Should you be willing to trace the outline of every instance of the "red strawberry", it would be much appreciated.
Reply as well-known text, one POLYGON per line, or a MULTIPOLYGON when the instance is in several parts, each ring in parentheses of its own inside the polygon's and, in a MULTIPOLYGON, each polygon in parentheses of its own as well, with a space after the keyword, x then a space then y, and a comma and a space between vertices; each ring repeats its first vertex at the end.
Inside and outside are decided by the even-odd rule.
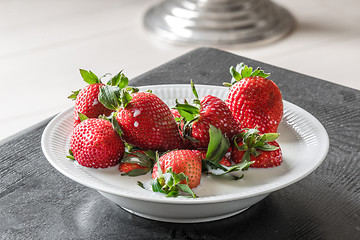
POLYGON ((119 171, 123 174, 121 175, 136 176, 143 175, 149 172, 153 167, 155 159, 155 156, 153 152, 149 151, 137 150, 126 155, 121 161, 119 165, 119 171))
MULTIPOLYGON (((181 121, 181 116, 178 110, 176 109, 170 109, 173 116, 178 125, 179 132, 181 137, 183 136, 182 130, 184 123, 185 122, 181 121)), ((183 145, 183 149, 194 149, 194 147, 189 139, 183 138, 184 143, 183 145)))
POLYGON ((168 106, 159 98, 154 94, 147 92, 132 93, 132 100, 128 103, 126 107, 120 110, 117 115, 117 120, 124 134, 125 141, 140 148, 163 151, 182 148, 183 142, 181 138, 175 121, 168 106))
POLYGON ((258 129, 250 129, 240 135, 240 139, 236 139, 236 146, 232 148, 232 158, 235 163, 239 163, 245 161, 249 161, 253 162, 249 167, 256 168, 262 168, 275 167, 280 165, 283 161, 281 149, 279 145, 275 140, 279 135, 275 133, 264 134, 260 135, 258 129))
MULTIPOLYGON (((270 151, 266 151, 258 150, 259 154, 258 156, 250 155, 250 161, 251 161, 255 162, 250 165, 251 168, 263 168, 274 167, 279 166, 282 162, 283 161, 281 149, 276 141, 272 141, 274 142, 269 142, 269 145, 274 146, 279 148, 276 150, 270 151)), ((245 153, 245 151, 240 151, 236 148, 234 148, 232 152, 232 156, 235 163, 240 163, 245 153)))
MULTIPOLYGON (((188 179, 187 183, 190 188, 194 188, 200 184, 202 169, 202 153, 197 150, 175 150, 166 153, 160 157, 159 161, 159 165, 161 168, 161 174, 166 173, 167 169, 172 168, 172 171, 177 174, 182 173, 186 175, 188 179)), ((152 178, 155 179, 161 177, 158 168, 158 164, 155 164, 153 169, 152 178)), ((186 180, 183 180, 179 183, 186 184, 186 180)))
POLYGON ((74 126, 75 126, 81 122, 78 113, 82 113, 90 118, 96 118, 101 115, 104 114, 104 115, 108 115, 113 111, 109 109, 108 109, 102 104, 98 101, 98 95, 100 90, 99 90, 101 86, 105 85, 101 83, 96 83, 88 85, 81 90, 77 96, 75 101, 74 114, 74 126))
POLYGON ((258 68, 254 71, 242 63, 236 66, 236 71, 232 66, 229 71, 232 73, 233 77, 232 83, 226 102, 235 118, 240 124, 241 129, 246 128, 253 128, 257 127, 259 131, 263 133, 276 132, 279 124, 283 115, 283 106, 282 97, 279 89, 275 83, 267 78, 269 75, 264 73, 263 71, 258 68))
POLYGON ((235 120, 231 112, 224 101, 215 96, 208 95, 199 100, 194 84, 191 82, 192 89, 195 96, 192 106, 186 102, 183 104, 176 103, 176 107, 183 119, 182 129, 183 137, 192 140, 192 145, 199 149, 208 147, 209 142, 209 129, 211 125, 221 130, 224 135, 229 139, 233 139, 231 138, 240 131, 238 124, 235 120))
MULTIPOLYGON (((81 76, 82 76, 85 82, 89 84, 82 89, 78 91, 74 91, 72 95, 69 96, 69 98, 75 100, 74 115, 74 127, 81 122, 78 113, 81 113, 85 115, 90 118, 96 118, 101 115, 106 115, 106 116, 110 115, 113 110, 106 108, 103 104, 99 102, 98 97, 99 91, 100 93, 100 88, 105 85, 101 81, 93 72, 80 69, 81 76)), ((111 85, 117 84, 120 80, 120 78, 126 78, 121 72, 114 77, 106 84, 111 85)))
MULTIPOLYGON (((231 150, 229 140, 222 134, 221 130, 216 128, 212 125, 210 125, 209 133, 210 139, 208 147, 206 151, 202 150, 201 151, 203 162, 202 166, 207 173, 220 176, 223 175, 238 171, 244 171, 248 169, 251 163, 252 162, 246 161, 239 164, 232 165, 229 156, 231 150)), ((233 179, 237 180, 243 177, 243 176, 233 176, 233 179)))
POLYGON ((119 171, 125 175, 129 174, 129 172, 131 172, 135 170, 135 171, 139 169, 143 169, 140 171, 145 170, 149 169, 140 165, 136 163, 122 163, 122 161, 119 165, 119 171))
POLYGON ((224 156, 219 162, 219 164, 229 167, 231 166, 231 161, 227 158, 229 157, 224 156))
POLYGON ((170 110, 172 114, 175 119, 180 118, 181 118, 181 116, 178 110, 176 109, 170 109, 170 110))
POLYGON ((183 141, 180 136, 176 121, 174 119, 168 106, 158 97, 156 95, 149 92, 136 92, 131 94, 123 89, 118 89, 108 86, 104 86, 101 91, 99 100, 106 106, 115 110, 117 110, 116 119, 123 133, 123 137, 126 142, 142 149, 164 151, 175 149, 179 149, 183 147, 183 141))
POLYGON ((124 153, 124 145, 118 133, 113 128, 112 124, 108 120, 102 119, 90 118, 83 121, 75 127, 72 133, 70 141, 70 146, 73 157, 81 166, 96 168, 104 168, 118 164, 124 153))

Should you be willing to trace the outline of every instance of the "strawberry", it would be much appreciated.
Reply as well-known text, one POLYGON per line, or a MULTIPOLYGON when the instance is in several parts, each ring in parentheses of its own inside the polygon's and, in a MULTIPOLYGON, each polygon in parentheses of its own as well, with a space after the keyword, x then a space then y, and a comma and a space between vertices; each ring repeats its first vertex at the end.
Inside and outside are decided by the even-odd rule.
POLYGON ((165 193, 169 196, 177 196, 180 191, 184 191, 191 194, 194 198, 195 196, 190 189, 197 187, 200 183, 201 179, 202 167, 202 153, 197 150, 187 150, 174 150, 166 153, 159 158, 157 162, 154 166, 152 176, 153 179, 152 184, 153 191, 157 191, 165 193))
POLYGON ((186 101, 182 104, 177 103, 175 107, 182 117, 182 122, 180 125, 183 137, 192 141, 192 145, 198 149, 207 148, 209 141, 209 129, 211 125, 221 130, 224 135, 229 139, 230 139, 240 131, 239 127, 232 114, 225 102, 215 96, 208 95, 199 100, 198 94, 192 81, 191 80, 191 85, 195 98, 192 104, 190 104, 186 101))
MULTIPOLYGON (((89 84, 82 89, 77 91, 73 91, 69 98, 75 100, 74 113, 74 127, 81 122, 78 113, 81 113, 85 115, 90 118, 96 118, 101 115, 105 115, 107 116, 111 114, 112 110, 106 108, 103 104, 98 101, 98 96, 101 87, 105 85, 101 81, 93 72, 80 69, 81 75, 85 82, 89 84)), ((121 72, 119 73, 106 84, 116 84, 116 81, 119 81, 119 78, 126 78, 121 72)))
POLYGON ((124 145, 118 133, 113 128, 112 124, 107 120, 94 118, 90 118, 84 120, 75 127, 72 133, 70 141, 70 147, 73 159, 75 159, 81 166, 96 168, 104 168, 118 164, 124 153, 124 145))
POLYGON ((111 109, 116 110, 116 119, 120 128, 123 133, 123 138, 127 143, 146 150, 153 150, 164 151, 182 148, 184 143, 181 137, 175 120, 168 106, 158 97, 156 95, 149 92, 132 92, 127 88, 120 89, 120 88, 108 86, 103 86, 100 91, 99 100, 106 106, 111 109))
MULTIPOLYGON (((121 175, 137 176, 139 175, 131 175, 131 172, 142 171, 140 172, 144 171, 148 172, 148 168, 146 167, 142 167, 140 164, 136 163, 129 163, 121 162, 119 165, 119 171, 123 174, 121 175)), ((139 174, 142 175, 144 174, 139 174)))
POLYGON ((279 145, 275 140, 279 136, 277 133, 259 134, 259 131, 256 129, 247 129, 238 136, 235 140, 235 147, 232 148, 232 152, 231 154, 234 162, 239 163, 243 161, 249 161, 253 162, 249 167, 256 168, 262 168, 275 167, 280 165, 283 161, 281 149, 279 145))
POLYGON ((176 119, 180 119, 181 117, 181 116, 178 110, 176 109, 170 109, 170 110, 172 114, 175 119, 176 121, 176 119))
POLYGON ((151 151, 136 150, 136 151, 130 153, 125 156, 121 161, 119 165, 119 171, 123 174, 121 175, 136 176, 143 175, 149 172, 153 167, 155 159, 153 152, 151 151))
MULTIPOLYGON (((179 131, 181 138, 183 135, 183 133, 181 129, 183 128, 185 122, 181 121, 181 116, 178 110, 173 108, 171 109, 170 109, 173 116, 178 125, 179 131)), ((183 138, 184 143, 183 146, 184 149, 194 149, 194 148, 190 140, 186 138, 183 138)))
MULTIPOLYGON (((202 168, 208 173, 220 176, 236 171, 243 170, 241 171, 247 170, 252 162, 245 161, 241 163, 232 166, 228 156, 230 144, 228 139, 222 134, 221 130, 216 128, 211 124, 209 130, 210 139, 207 151, 203 150, 192 150, 188 149, 182 150, 174 150, 166 153, 159 158, 156 158, 156 163, 153 168, 151 185, 153 191, 163 193, 167 196, 176 197, 182 192, 189 194, 193 197, 196 197, 195 193, 191 190, 200 184, 202 168)), ((237 180, 243 177, 233 176, 233 179, 237 180)), ((142 183, 140 181, 138 185, 144 188, 142 183)))
MULTIPOLYGON (((203 167, 206 172, 210 174, 221 176, 232 172, 239 171, 243 171, 247 170, 252 162, 248 161, 244 161, 240 163, 233 165, 231 163, 229 156, 231 150, 229 141, 222 133, 220 129, 218 129, 212 125, 210 125, 209 132, 210 138, 208 147, 206 151, 202 150, 201 151, 202 156, 203 160, 203 167)), ((239 177, 233 175, 233 179, 237 180, 243 178, 243 175, 239 177)))
POLYGON ((277 129, 283 114, 283 105, 281 93, 279 89, 275 83, 267 78, 270 74, 266 74, 259 68, 253 71, 252 68, 240 63, 235 69, 231 66, 230 71, 233 76, 232 83, 223 85, 230 86, 230 90, 225 102, 227 104, 236 120, 240 123, 241 129, 248 128, 253 128, 257 127, 260 132, 264 133, 277 132, 277 129))

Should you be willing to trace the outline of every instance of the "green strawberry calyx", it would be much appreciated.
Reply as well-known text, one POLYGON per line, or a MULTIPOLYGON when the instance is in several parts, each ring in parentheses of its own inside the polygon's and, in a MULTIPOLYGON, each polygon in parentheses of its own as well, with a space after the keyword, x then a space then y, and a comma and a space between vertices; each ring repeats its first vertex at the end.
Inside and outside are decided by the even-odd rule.
POLYGON ((155 152, 148 150, 150 151, 136 151, 128 153, 127 153, 121 161, 121 163, 125 163, 136 164, 144 168, 134 169, 126 173, 122 173, 121 175, 125 175, 133 177, 147 174, 153 167, 155 160, 155 152))
POLYGON ((174 108, 174 109, 178 110, 179 114, 180 114, 181 118, 176 120, 182 124, 178 124, 178 125, 183 137, 193 142, 198 142, 198 140, 192 137, 192 124, 199 119, 200 115, 200 110, 201 106, 198 94, 194 84, 192 80, 191 81, 191 88, 193 93, 195 97, 191 103, 189 103, 185 98, 184 103, 179 103, 177 99, 175 100, 176 104, 174 108))
POLYGON ((157 152, 156 153, 156 161, 158 172, 158 178, 154 179, 151 180, 151 186, 153 191, 162 193, 166 195, 166 197, 173 197, 182 196, 196 198, 197 196, 196 195, 187 184, 183 184, 179 182, 186 180, 186 182, 190 182, 188 178, 183 172, 179 173, 174 173, 171 167, 167 169, 165 173, 162 172, 161 167, 159 161, 159 156, 157 152))
POLYGON ((246 162, 250 161, 250 156, 252 155, 256 157, 260 155, 262 153, 257 150, 266 151, 274 151, 278 149, 279 149, 279 147, 272 145, 268 143, 274 141, 279 137, 279 133, 270 133, 260 134, 258 129, 254 128, 255 129, 250 129, 246 128, 248 129, 243 129, 243 131, 234 137, 234 145, 239 151, 243 151, 245 152, 242 159, 242 162, 246 162), (239 140, 240 139, 242 144, 240 145, 238 144, 239 140))
POLYGON ((260 67, 257 67, 254 71, 253 68, 246 65, 242 62, 241 62, 234 68, 232 65, 230 68, 230 74, 232 75, 232 79, 230 83, 223 83, 224 86, 230 87, 235 83, 245 78, 259 76, 265 78, 269 77, 270 75, 269 73, 265 73, 260 67))
POLYGON ((79 112, 78 111, 78 115, 81 122, 85 120, 89 119, 86 115, 79 112))
POLYGON ((66 156, 66 158, 70 159, 74 161, 75 161, 75 159, 73 153, 71 149, 68 150, 69 155, 66 156))
MULTIPOLYGON (((79 69, 80 73, 80 74, 85 82, 90 85, 95 84, 102 83, 102 79, 112 75, 109 73, 104 74, 102 77, 98 77, 96 74, 89 70, 79 69)), ((123 70, 122 70, 114 76, 109 79, 106 84, 108 86, 117 86, 121 88, 123 88, 128 85, 129 79, 123 74, 123 70)), ((72 91, 72 94, 67 98, 74 100, 76 100, 77 96, 81 90, 82 89, 78 89, 80 90, 72 91)))
POLYGON ((139 91, 139 89, 132 87, 128 86, 128 79, 126 78, 120 78, 119 82, 114 86, 112 85, 106 85, 101 87, 100 90, 98 98, 99 102, 101 102, 106 108, 117 111, 118 110, 126 107, 128 103, 132 100, 132 98, 131 94, 135 93, 139 91))
MULTIPOLYGON (((203 165, 204 169, 206 169, 208 173, 219 176, 227 174, 232 172, 239 171, 246 171, 253 162, 249 161, 244 161, 239 164, 233 165, 229 167, 223 165, 219 163, 228 151, 230 147, 229 141, 222 133, 220 129, 218 129, 211 124, 209 130, 210 139, 205 159, 203 161, 203 165)), ((234 180, 241 179, 243 175, 239 177, 233 176, 234 180)))

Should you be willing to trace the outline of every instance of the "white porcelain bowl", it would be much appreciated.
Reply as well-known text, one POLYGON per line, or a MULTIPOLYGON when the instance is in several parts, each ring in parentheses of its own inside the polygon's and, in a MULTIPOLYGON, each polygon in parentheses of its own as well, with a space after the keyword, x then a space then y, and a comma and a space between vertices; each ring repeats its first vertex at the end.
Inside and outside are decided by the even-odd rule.
MULTIPOLYGON (((294 104, 284 101, 284 115, 278 130, 280 134, 278 141, 282 149, 284 160, 279 167, 263 169, 250 169, 244 172, 244 178, 235 182, 226 177, 219 177, 204 175, 199 186, 193 190, 199 197, 195 199, 182 197, 172 198, 167 198, 163 195, 137 186, 137 181, 142 181, 148 189, 151 175, 136 177, 120 176, 117 166, 105 169, 96 169, 86 168, 66 158, 68 154, 70 136, 73 128, 73 109, 69 109, 59 114, 48 124, 43 133, 42 140, 42 147, 44 154, 50 163, 60 172, 71 179, 86 186, 97 190, 104 196, 130 212, 140 216, 156 220, 171 222, 199 222, 210 221, 225 218, 240 213, 264 198, 270 193, 295 183, 309 174, 317 168, 326 157, 329 146, 329 139, 326 131, 320 122, 310 114, 294 104)), ((141 87, 141 91, 150 89, 171 107, 175 104, 175 99, 194 99, 190 85, 154 85, 141 87)), ((210 94, 225 99, 229 88, 216 86, 196 85, 200 97, 210 94)))

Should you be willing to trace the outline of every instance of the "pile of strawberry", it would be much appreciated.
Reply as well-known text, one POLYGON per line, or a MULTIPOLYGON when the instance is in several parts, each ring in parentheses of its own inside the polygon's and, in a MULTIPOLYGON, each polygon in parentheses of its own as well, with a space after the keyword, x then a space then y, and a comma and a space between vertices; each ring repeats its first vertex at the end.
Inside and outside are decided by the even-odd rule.
MULTIPOLYGON (((257 168, 275 167, 281 164, 282 160, 281 150, 276 140, 279 135, 276 131, 283 114, 283 104, 280 90, 260 68, 254 69, 241 63, 235 68, 231 67, 232 81, 226 84, 229 88, 228 98, 224 101, 215 96, 208 95, 200 99, 193 82, 191 86, 194 98, 191 102, 175 100, 175 107, 171 109, 158 97, 149 91, 140 93, 138 89, 128 86, 129 80, 121 71, 104 84, 92 71, 80 70, 81 75, 88 85, 82 89, 74 92, 69 98, 75 99, 74 116, 74 127, 70 142, 70 158, 76 160, 81 166, 96 168, 104 168, 117 165, 122 175, 137 176, 151 172, 152 179, 151 184, 152 190, 171 196, 185 195, 196 197, 192 189, 200 184, 202 172, 221 175, 236 171, 244 171, 250 167, 257 168)), ((233 175, 234 179, 242 178, 233 175)))

